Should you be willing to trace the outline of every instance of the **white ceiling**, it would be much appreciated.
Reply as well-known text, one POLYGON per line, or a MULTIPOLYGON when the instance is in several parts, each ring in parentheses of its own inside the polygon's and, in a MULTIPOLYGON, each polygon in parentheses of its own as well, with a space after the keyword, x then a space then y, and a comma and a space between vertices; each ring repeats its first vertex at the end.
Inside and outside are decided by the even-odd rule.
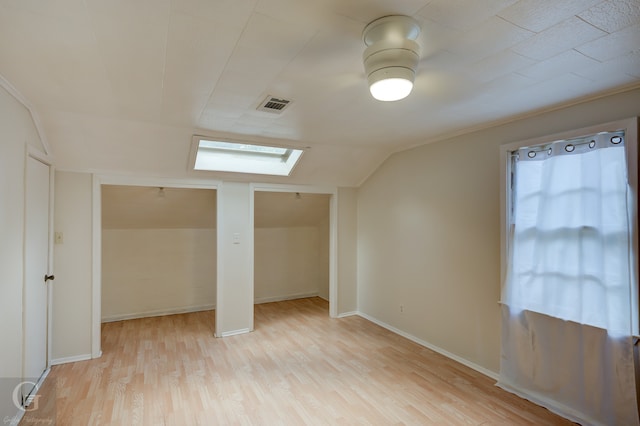
POLYGON ((214 175, 219 178, 290 183, 357 185, 392 152, 434 139, 622 88, 640 84, 640 0, 148 0, 0 0, 0 74, 28 99, 38 113, 59 169, 172 176, 186 176, 192 134, 246 141, 310 147, 290 178, 214 175), (422 56, 413 93, 407 99, 389 104, 376 101, 369 95, 362 63, 362 30, 368 22, 388 14, 407 14, 420 21, 422 56), (281 116, 255 110, 267 94, 294 101, 281 116))

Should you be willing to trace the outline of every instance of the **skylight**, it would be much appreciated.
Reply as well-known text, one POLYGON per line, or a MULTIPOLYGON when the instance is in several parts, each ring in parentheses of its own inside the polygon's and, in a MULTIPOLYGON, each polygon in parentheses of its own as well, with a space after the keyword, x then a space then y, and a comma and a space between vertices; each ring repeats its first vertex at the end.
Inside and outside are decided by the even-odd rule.
POLYGON ((199 170, 246 173, 288 176, 304 151, 288 148, 221 141, 208 140, 198 137, 193 137, 197 142, 194 169, 199 170))

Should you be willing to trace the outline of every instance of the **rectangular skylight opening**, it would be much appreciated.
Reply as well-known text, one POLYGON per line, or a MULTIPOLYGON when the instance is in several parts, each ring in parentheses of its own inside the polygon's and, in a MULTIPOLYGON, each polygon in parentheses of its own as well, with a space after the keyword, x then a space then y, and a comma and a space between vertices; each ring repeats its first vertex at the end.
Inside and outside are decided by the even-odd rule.
POLYGON ((288 176, 304 151, 296 149, 272 146, 210 140, 199 137, 194 137, 194 145, 197 140, 194 168, 196 170, 245 173, 288 176))

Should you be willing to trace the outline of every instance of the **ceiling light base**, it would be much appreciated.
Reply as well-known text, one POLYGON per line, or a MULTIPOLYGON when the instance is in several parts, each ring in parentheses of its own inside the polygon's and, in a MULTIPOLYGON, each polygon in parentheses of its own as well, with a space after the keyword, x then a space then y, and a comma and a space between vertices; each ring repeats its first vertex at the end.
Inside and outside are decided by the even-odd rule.
POLYGON ((374 20, 365 27, 363 31, 363 41, 368 46, 383 40, 395 41, 406 40, 416 40, 420 33, 420 27, 417 21, 409 16, 399 15, 390 15, 374 20))
POLYGON ((366 26, 363 32, 363 40, 368 47, 364 50, 363 59, 364 65, 371 93, 376 99, 384 101, 393 101, 403 99, 411 92, 417 66, 420 58, 419 53, 419 46, 416 40, 420 32, 420 28, 417 22, 412 17, 394 15, 377 19, 366 26))

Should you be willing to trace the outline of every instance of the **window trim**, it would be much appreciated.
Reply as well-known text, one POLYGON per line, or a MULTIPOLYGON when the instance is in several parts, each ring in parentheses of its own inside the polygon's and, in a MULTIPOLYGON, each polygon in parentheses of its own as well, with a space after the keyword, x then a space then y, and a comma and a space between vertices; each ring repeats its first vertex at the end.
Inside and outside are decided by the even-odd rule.
POLYGON ((294 148, 273 144, 266 144, 236 141, 224 138, 216 138, 198 135, 193 135, 189 160, 189 170, 202 173, 236 173, 281 176, 290 176, 305 151, 299 148, 294 148), (270 148, 278 152, 247 149, 242 147, 261 147, 270 148))

